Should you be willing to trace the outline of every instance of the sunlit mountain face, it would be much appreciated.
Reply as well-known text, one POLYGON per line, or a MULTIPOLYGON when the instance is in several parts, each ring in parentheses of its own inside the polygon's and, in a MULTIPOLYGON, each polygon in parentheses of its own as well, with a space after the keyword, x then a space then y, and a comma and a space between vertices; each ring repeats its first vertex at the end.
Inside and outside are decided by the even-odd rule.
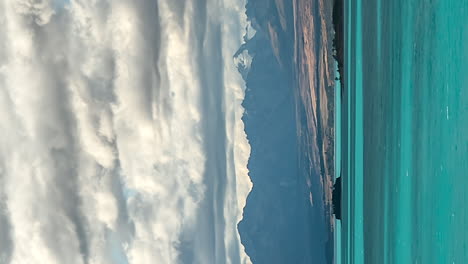
POLYGON ((333 233, 334 227, 331 212, 331 193, 334 170, 333 156, 334 152, 334 75, 331 50, 333 30, 331 21, 332 9, 331 3, 324 1, 271 1, 249 0, 246 7, 248 19, 256 33, 253 37, 249 37, 237 53, 240 71, 246 81, 247 89, 243 105, 246 111, 243 118, 251 150, 248 168, 254 187, 248 198, 244 213, 244 218, 239 225, 242 243, 254 263, 331 263, 333 259, 333 233))

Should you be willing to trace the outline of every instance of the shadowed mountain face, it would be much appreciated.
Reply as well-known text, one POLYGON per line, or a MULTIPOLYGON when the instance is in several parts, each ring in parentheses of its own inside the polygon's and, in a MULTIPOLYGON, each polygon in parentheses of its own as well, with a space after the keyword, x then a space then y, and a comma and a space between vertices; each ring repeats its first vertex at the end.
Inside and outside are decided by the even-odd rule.
POLYGON ((239 225, 242 241, 246 248, 247 253, 254 263, 309 263, 312 256, 310 248, 313 242, 313 236, 311 218, 307 196, 307 184, 298 167, 299 161, 295 113, 294 96, 290 82, 289 76, 282 72, 271 50, 265 50, 254 57, 247 82, 248 91, 244 103, 246 111, 244 118, 246 130, 251 148, 251 156, 249 162, 249 173, 254 185, 253 189, 247 200, 247 205, 244 211, 244 219, 239 225))
MULTIPOLYGON (((328 180, 332 174, 329 149, 333 149, 330 137, 332 130, 333 119, 329 118, 330 108, 328 94, 326 90, 330 82, 321 77, 330 75, 326 63, 329 56, 320 47, 319 38, 310 35, 316 28, 310 29, 306 25, 314 25, 310 20, 317 22, 320 35, 321 19, 319 14, 315 19, 311 6, 300 0, 294 1, 249 0, 247 6, 247 13, 253 28, 257 31, 256 35, 240 48, 239 54, 246 51, 253 57, 249 66, 239 66, 247 85, 246 94, 243 105, 246 112, 243 118, 248 139, 251 146, 251 154, 248 167, 254 187, 248 198, 243 220, 239 225, 242 242, 253 263, 330 263, 332 259, 332 229, 330 217, 331 199, 331 185, 328 180), (322 90, 318 89, 322 83, 322 90)), ((318 1, 312 1, 319 7, 318 1)))

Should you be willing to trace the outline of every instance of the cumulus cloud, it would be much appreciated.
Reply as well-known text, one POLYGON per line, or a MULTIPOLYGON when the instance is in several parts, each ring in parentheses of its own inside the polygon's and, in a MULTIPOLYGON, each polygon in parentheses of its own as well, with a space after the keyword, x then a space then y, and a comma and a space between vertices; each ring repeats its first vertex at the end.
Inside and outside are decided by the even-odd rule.
POLYGON ((251 184, 246 168, 250 150, 241 120, 244 85, 231 57, 241 44, 246 21, 243 1, 230 0, 159 1, 101 0, 43 1, 16 0, 0 2, 0 129, 3 133, 0 139, 0 263, 74 263, 81 264, 104 263, 251 263, 242 246, 237 229, 251 184))

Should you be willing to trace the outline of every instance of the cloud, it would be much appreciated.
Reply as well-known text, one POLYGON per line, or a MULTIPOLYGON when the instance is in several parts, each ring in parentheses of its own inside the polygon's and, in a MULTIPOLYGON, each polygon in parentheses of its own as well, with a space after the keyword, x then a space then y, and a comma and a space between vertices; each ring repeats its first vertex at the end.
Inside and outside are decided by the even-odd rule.
POLYGON ((188 1, 176 6, 173 1, 77 0, 59 5, 55 2, 18 0, 0 4, 0 25, 5 29, 0 34, 0 128, 3 133, 0 141, 0 262, 8 263, 251 263, 241 244, 237 229, 251 184, 246 166, 250 150, 241 121, 244 86, 231 57, 241 43, 246 21, 243 8, 245 3, 232 0, 210 0, 188 1))

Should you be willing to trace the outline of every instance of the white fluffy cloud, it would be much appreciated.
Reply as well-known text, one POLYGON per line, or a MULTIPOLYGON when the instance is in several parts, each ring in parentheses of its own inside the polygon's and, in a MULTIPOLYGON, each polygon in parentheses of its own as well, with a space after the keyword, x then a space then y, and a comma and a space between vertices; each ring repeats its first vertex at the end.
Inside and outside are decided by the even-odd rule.
POLYGON ((0 3, 0 146, 0 263, 28 264, 38 263, 59 264, 144 263, 251 263, 241 243, 237 229, 251 184, 247 174, 247 162, 250 151, 241 120, 244 85, 231 58, 241 43, 246 21, 243 1, 231 0, 158 1, 142 0, 54 0, 13 0, 0 3))

